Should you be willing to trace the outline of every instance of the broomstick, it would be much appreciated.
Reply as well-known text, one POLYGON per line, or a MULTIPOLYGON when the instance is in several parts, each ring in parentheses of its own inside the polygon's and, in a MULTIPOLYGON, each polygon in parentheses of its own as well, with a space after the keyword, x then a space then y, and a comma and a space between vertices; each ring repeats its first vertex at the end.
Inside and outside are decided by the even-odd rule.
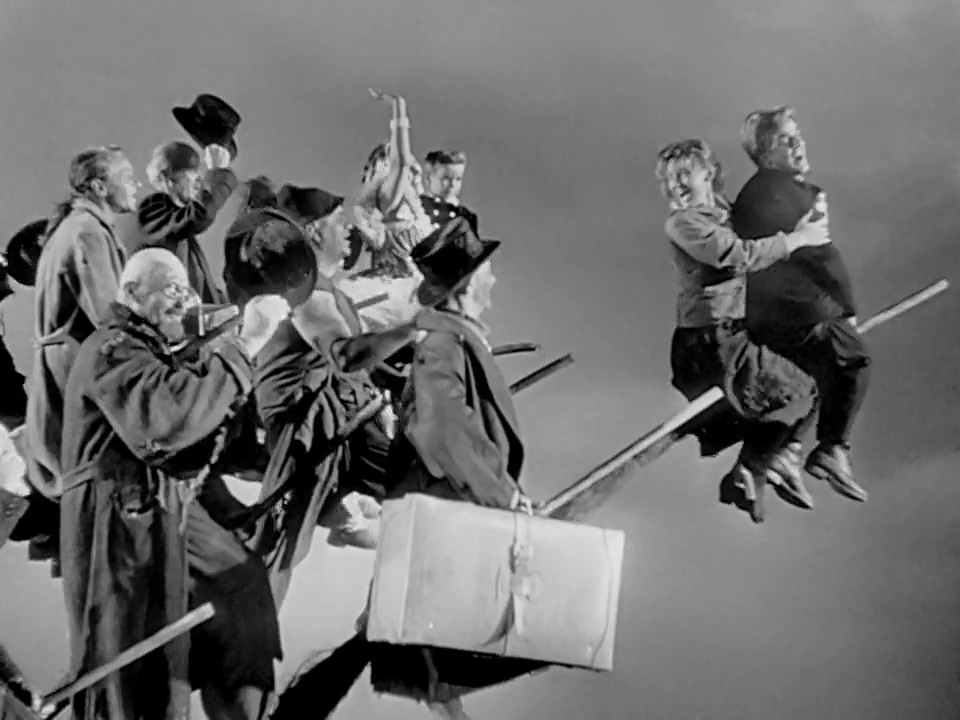
POLYGON ((48 720, 56 716, 66 708, 73 696, 93 686, 115 672, 120 670, 212 618, 215 613, 212 603, 207 603, 189 612, 178 620, 125 650, 103 665, 69 682, 45 695, 42 699, 39 708, 34 708, 29 715, 24 715, 24 719, 34 720, 38 717, 48 720))
MULTIPOLYGON (((721 388, 713 387, 689 403, 683 410, 592 470, 588 474, 536 508, 537 515, 566 520, 577 519, 599 506, 619 490, 630 471, 647 465, 657 459, 692 430, 693 426, 725 399, 721 388)), ((942 279, 924 289, 879 312, 858 327, 862 335, 949 289, 948 280, 942 279)))

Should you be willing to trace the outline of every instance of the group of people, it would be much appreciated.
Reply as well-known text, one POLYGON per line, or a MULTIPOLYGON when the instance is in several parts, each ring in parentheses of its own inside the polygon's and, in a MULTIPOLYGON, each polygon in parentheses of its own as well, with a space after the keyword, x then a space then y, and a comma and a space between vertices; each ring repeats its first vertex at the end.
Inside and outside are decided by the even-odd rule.
POLYGON ((803 481, 803 472, 827 482, 839 495, 864 503, 868 495, 854 479, 850 456, 850 434, 868 388, 870 357, 857 327, 857 312, 848 271, 829 233, 826 192, 806 178, 810 170, 805 144, 791 108, 784 106, 749 113, 741 129, 742 147, 758 169, 731 204, 725 196, 722 166, 708 145, 699 138, 670 143, 658 155, 656 175, 671 209, 665 224, 679 276, 676 329, 671 342, 672 384, 691 400, 714 384, 724 390, 727 402, 721 413, 697 429, 702 456, 711 456, 738 442, 743 442, 735 467, 721 482, 721 501, 748 511, 756 523, 765 520, 764 489, 769 483, 785 501, 807 510, 814 502, 803 481), (817 445, 803 461, 803 438, 816 422, 817 445))
MULTIPOLYGON (((214 603, 214 618, 73 698, 76 718, 185 718, 196 689, 210 718, 260 718, 285 708, 275 695, 275 663, 282 655, 277 617, 295 568, 307 554, 316 526, 331 528, 329 543, 376 548, 381 501, 410 492, 425 492, 496 507, 530 508, 519 483, 523 453, 510 393, 493 360, 481 314, 490 304, 492 242, 479 239, 477 216, 458 202, 466 159, 460 152, 434 151, 420 167, 411 150, 404 98, 373 93, 393 108, 389 139, 370 154, 355 205, 319 187, 277 186, 263 175, 241 184, 233 169, 240 115, 221 98, 207 94, 172 112, 193 142, 175 141, 158 146, 146 171, 155 192, 138 202, 135 171, 121 147, 95 147, 79 153, 70 164, 68 196, 50 217, 20 232, 32 240, 35 301, 33 371, 23 407, 9 410, 0 451, 18 466, 4 462, 0 538, 31 543, 31 557, 52 560, 64 587, 70 640, 70 676, 80 677, 203 603, 214 603), (222 279, 213 274, 204 249, 215 219, 238 189, 244 197, 223 241, 225 264, 222 279), (260 482, 260 499, 249 507, 232 495, 223 477, 229 473, 260 482), (135 212, 140 235, 132 253, 117 240, 116 218, 135 212), (357 310, 367 291, 383 291, 388 300, 357 310), (369 268, 350 276, 344 274, 366 252, 369 268)), ((431 656, 419 649, 407 657, 370 658, 392 690, 428 702, 450 717, 460 712, 458 698, 427 672, 431 656)), ((7 662, 3 680, 29 703, 38 697, 7 662)))
MULTIPOLYGON (((118 146, 86 149, 70 163, 69 195, 50 218, 24 227, 6 253, 12 278, 35 286, 33 375, 21 409, 4 407, 3 474, 0 540, 30 541, 32 557, 51 559, 62 578, 70 631, 70 675, 81 676, 203 603, 214 603, 215 618, 73 698, 75 718, 122 720, 186 717, 191 690, 199 690, 209 718, 286 717, 304 694, 287 692, 276 702, 274 664, 282 655, 277 615, 318 525, 331 529, 329 543, 375 549, 381 502, 413 492, 523 512, 533 508, 520 483, 525 451, 509 389, 498 369, 481 315, 490 304, 496 241, 480 239, 477 216, 458 201, 467 158, 461 152, 431 152, 420 165, 411 148, 409 119, 404 98, 370 91, 391 108, 390 137, 367 158, 355 202, 317 187, 278 186, 264 175, 242 183, 233 170, 240 115, 222 99, 207 94, 172 112, 194 143, 175 141, 157 147, 146 173, 155 191, 138 203, 134 168, 118 146), (238 190, 242 196, 237 216, 222 239, 226 266, 220 279, 210 269, 204 248, 217 215, 238 190), (260 482, 259 500, 249 507, 232 495, 223 479, 228 473, 260 482), (115 219, 136 212, 141 239, 132 254, 116 238, 115 219), (367 268, 348 275, 366 253, 367 268)), ((813 507, 802 480, 803 467, 852 499, 867 499, 849 470, 849 432, 865 391, 869 358, 857 333, 850 281, 828 233, 824 192, 809 181, 804 145, 789 108, 753 112, 744 127, 744 147, 759 169, 732 205, 724 199, 720 163, 700 139, 673 143, 660 152, 656 173, 671 207, 666 228, 681 277, 672 354, 673 384, 690 399, 716 384, 726 392, 725 408, 695 429, 704 457, 743 442, 736 466, 721 484, 721 499, 763 520, 763 489, 767 482, 794 505, 813 507), (800 441, 819 411, 818 445, 803 465, 800 441)), ((545 668, 545 664, 367 642, 361 612, 356 635, 311 671, 310 714, 329 715, 369 664, 375 689, 421 700, 442 716, 462 719, 465 693, 545 668)), ((34 704, 37 696, 7 662, 4 681, 34 704)))

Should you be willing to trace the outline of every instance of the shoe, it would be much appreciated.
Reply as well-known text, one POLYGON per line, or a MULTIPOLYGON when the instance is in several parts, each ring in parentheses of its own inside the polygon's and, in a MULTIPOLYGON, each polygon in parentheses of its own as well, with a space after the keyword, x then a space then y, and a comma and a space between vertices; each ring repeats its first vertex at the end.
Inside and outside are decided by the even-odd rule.
POLYGON ((781 498, 790 504, 803 509, 812 509, 814 505, 813 498, 804 485, 801 464, 801 456, 802 446, 798 443, 790 443, 772 458, 766 470, 767 479, 781 498))
POLYGON ((734 467, 722 481, 720 488, 720 498, 722 503, 735 505, 739 509, 749 513, 754 523, 762 523, 765 518, 765 509, 763 503, 763 488, 765 484, 763 473, 757 474, 739 460, 734 467), (757 482, 758 477, 762 482, 757 482))
POLYGON ((805 467, 806 471, 815 478, 828 482, 834 491, 841 495, 858 502, 866 502, 868 497, 867 492, 855 482, 849 455, 849 449, 840 445, 829 445, 819 444, 806 460, 805 467))

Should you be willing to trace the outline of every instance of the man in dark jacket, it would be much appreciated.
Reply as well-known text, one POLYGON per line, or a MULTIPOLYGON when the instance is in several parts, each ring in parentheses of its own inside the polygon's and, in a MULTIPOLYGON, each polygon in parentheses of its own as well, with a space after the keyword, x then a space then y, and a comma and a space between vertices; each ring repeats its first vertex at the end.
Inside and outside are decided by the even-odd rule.
MULTIPOLYGON (((234 553, 223 536, 216 547, 200 547, 216 529, 191 503, 190 480, 182 480, 165 468, 171 460, 218 433, 251 391, 253 372, 250 364, 287 310, 248 304, 240 336, 227 339, 206 358, 189 366, 179 364, 169 344, 181 337, 186 300, 192 295, 186 269, 169 251, 148 248, 132 256, 119 279, 120 290, 107 322, 80 345, 67 382, 62 456, 61 551, 73 674, 88 672, 186 613, 190 596, 209 586, 215 606, 227 591, 224 581, 198 582, 197 575, 208 577, 234 553)), ((179 639, 73 698, 75 719, 173 718, 187 716, 191 681, 200 687, 209 718, 261 718, 274 683, 272 659, 279 656, 279 630, 263 567, 256 578, 247 573, 241 587, 250 587, 259 578, 264 604, 254 612, 233 597, 218 607, 214 625, 227 623, 231 634, 221 632, 214 643, 209 627, 194 636, 201 661, 188 669, 187 638, 179 639)))
MULTIPOLYGON (((821 394, 817 432, 818 445, 806 460, 805 469, 815 477, 828 481, 835 491, 856 501, 866 501, 867 493, 854 481, 850 459, 850 434, 868 387, 870 357, 856 326, 857 311, 849 276, 837 246, 832 242, 822 246, 802 248, 786 260, 749 277, 747 300, 747 320, 759 340, 793 361, 816 380, 821 394)), ((754 112, 748 116, 741 131, 743 147, 759 169, 740 191, 732 209, 732 224, 737 235, 745 239, 756 239, 794 228, 798 220, 812 208, 826 215, 826 197, 821 188, 805 180, 809 169, 805 145, 790 108, 782 107, 754 112)), ((790 445, 796 472, 800 474, 801 435, 813 424, 814 412, 797 427, 790 445)))
POLYGON ((477 214, 461 204, 460 197, 466 165, 466 155, 461 151, 452 151, 432 150, 425 156, 426 172, 426 192, 420 197, 425 211, 429 216, 434 229, 440 228, 458 217, 465 219, 475 235, 479 234, 477 214))

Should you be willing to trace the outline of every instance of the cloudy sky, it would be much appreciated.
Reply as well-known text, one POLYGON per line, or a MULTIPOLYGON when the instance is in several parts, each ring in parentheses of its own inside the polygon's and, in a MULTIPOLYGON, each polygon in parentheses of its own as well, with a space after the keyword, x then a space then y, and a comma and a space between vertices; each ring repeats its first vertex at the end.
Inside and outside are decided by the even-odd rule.
MULTIPOLYGON (((771 3, 760 0, 707 1, 415 0, 248 1, 0 0, 0 224, 6 234, 48 211, 64 191, 69 158, 89 144, 121 143, 141 173, 154 145, 180 135, 168 109, 206 90, 226 97, 243 114, 238 172, 354 192, 365 155, 386 133, 388 112, 365 93, 371 85, 408 97, 416 151, 458 146, 470 156, 465 195, 489 235, 504 240, 491 319, 498 341, 535 340, 544 345, 544 357, 503 360, 510 379, 559 354, 573 351, 577 364, 517 400, 530 454, 525 478, 532 495, 544 498, 682 407, 667 374, 675 282, 662 230, 664 209, 651 174, 655 152, 667 141, 700 134, 719 149, 735 191, 750 171, 736 144, 739 121, 753 108, 787 102, 797 107, 818 181, 830 192, 833 232, 856 281, 862 316, 959 268, 960 104, 956 99, 960 5, 948 0, 771 3)), ((632 479, 614 506, 600 510, 591 521, 624 530, 628 536, 614 673, 599 675, 562 669, 478 695, 470 704, 477 718, 706 720, 951 719, 960 716, 960 622, 956 610, 960 578, 957 379, 959 302, 955 291, 872 335, 875 381, 854 438, 858 474, 872 495, 863 507, 813 486, 817 509, 807 514, 777 503, 763 528, 716 504, 716 482, 733 458, 701 463, 686 443, 632 479)), ((311 650, 346 638, 363 600, 372 561, 361 552, 316 546, 282 614, 289 671, 311 650)), ((60 587, 24 561, 25 549, 8 545, 0 555, 0 638, 40 686, 50 688, 64 667, 65 631, 60 587)), ((407 703, 373 698, 364 680, 338 713, 341 718, 419 718, 426 712, 407 703)), ((30 295, 25 292, 2 306, 8 338, 22 367, 29 368, 30 295)), ((209 234, 209 253, 219 267, 222 221, 209 234)))

